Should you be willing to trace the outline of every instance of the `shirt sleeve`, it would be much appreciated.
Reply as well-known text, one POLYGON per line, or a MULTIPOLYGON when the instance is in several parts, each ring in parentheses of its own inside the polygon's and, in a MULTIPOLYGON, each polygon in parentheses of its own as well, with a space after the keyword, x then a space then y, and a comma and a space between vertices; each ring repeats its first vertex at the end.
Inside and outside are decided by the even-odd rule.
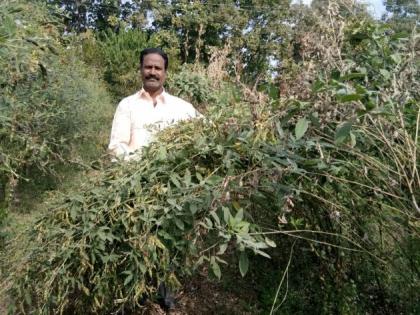
POLYGON ((199 111, 194 108, 194 116, 192 117, 197 118, 204 118, 204 117, 199 111))
POLYGON ((110 139, 110 142, 108 148, 113 155, 120 157, 125 157, 132 152, 129 147, 131 133, 131 128, 130 111, 125 107, 123 102, 120 102, 116 110, 113 121, 110 139))
POLYGON ((204 118, 204 116, 197 110, 195 108, 192 104, 188 103, 187 102, 188 106, 188 114, 189 118, 204 118))

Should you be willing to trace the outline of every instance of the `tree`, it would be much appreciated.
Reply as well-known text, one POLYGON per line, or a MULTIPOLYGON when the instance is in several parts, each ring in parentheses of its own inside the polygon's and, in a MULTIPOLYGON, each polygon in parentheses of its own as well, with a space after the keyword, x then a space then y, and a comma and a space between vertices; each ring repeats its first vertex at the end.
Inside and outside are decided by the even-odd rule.
POLYGON ((129 1, 113 0, 47 0, 48 3, 61 9, 64 14, 64 21, 68 32, 80 33, 85 31, 90 28, 100 31, 110 28, 117 30, 120 22, 128 20, 135 8, 133 3, 129 1))
POLYGON ((284 47, 285 37, 290 26, 287 22, 290 0, 278 1, 268 0, 214 1, 194 1, 180 0, 176 1, 160 0, 146 2, 136 1, 137 7, 135 16, 141 16, 133 20, 144 21, 148 11, 151 23, 149 27, 150 32, 162 31, 173 32, 177 37, 180 44, 181 58, 182 62, 208 62, 210 55, 209 47, 229 45, 232 52, 232 60, 238 60, 243 70, 243 80, 252 82, 262 73, 266 73, 272 59, 278 59, 281 51, 284 47))
POLYGON ((388 14, 384 14, 383 19, 393 26, 396 31, 402 31, 400 32, 410 33, 413 29, 418 24, 420 11, 420 3, 416 0, 385 0, 384 4, 388 14))

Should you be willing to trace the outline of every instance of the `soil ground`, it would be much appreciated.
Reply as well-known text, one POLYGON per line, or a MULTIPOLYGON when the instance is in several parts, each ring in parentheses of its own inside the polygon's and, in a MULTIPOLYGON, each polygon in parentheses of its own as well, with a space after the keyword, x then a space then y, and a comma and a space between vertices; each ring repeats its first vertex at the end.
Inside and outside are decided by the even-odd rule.
POLYGON ((187 283, 177 295, 177 302, 174 310, 165 312, 158 304, 148 303, 146 314, 151 315, 164 315, 162 314, 175 315, 217 314, 244 315, 251 315, 260 313, 256 307, 257 301, 257 296, 250 288, 242 285, 242 281, 237 282, 238 286, 234 289, 226 287, 223 281, 219 282, 208 278, 207 270, 203 270, 201 273, 190 279, 187 283))

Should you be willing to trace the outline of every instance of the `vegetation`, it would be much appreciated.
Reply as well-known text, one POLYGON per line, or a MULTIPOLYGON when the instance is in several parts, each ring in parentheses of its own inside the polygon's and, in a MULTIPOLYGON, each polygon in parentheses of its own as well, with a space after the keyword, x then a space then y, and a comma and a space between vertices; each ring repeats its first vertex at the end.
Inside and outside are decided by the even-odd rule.
MULTIPOLYGON (((64 181, 75 181, 65 190, 60 186, 38 206, 46 210, 35 212, 33 222, 18 234, 5 234, 1 266, 10 313, 58 314, 137 313, 145 309, 145 300, 156 301, 162 281, 175 292, 204 272, 214 282, 221 281, 226 289, 244 297, 247 293, 231 286, 238 281, 255 292, 256 298, 245 301, 255 314, 417 314, 420 310, 418 301, 420 260, 419 218, 420 214, 419 135, 420 117, 418 61, 418 39, 415 28, 410 32, 400 32, 405 25, 372 20, 360 6, 345 2, 314 2, 313 11, 286 3, 270 8, 271 1, 244 1, 210 6, 203 2, 176 1, 163 8, 164 1, 133 2, 125 15, 108 12, 106 23, 91 25, 80 13, 66 26, 76 34, 61 35, 59 19, 46 25, 46 6, 19 1, 21 11, 15 12, 17 2, 9 0, 1 8, 2 30, 5 46, 0 52, 0 61, 7 69, 1 83, 6 92, 1 113, 0 138, 3 178, 36 181, 28 170, 36 168, 47 171, 62 164, 80 173, 81 181, 64 172, 64 181), (104 157, 95 161, 105 150, 99 131, 109 131, 111 107, 109 99, 131 94, 139 83, 136 75, 139 51, 148 45, 170 46, 172 67, 167 89, 198 106, 206 118, 182 123, 161 132, 156 141, 146 148, 140 161, 109 163, 104 157), (47 27, 54 49, 38 39, 34 45, 26 32, 43 32, 47 27), (138 14, 147 11, 155 17, 152 27, 138 14), (111 94, 110 98, 95 73, 100 73, 111 94), (38 53, 33 71, 29 56, 38 53), (42 143, 47 148, 45 156, 38 153, 42 143), (18 68, 12 62, 23 56, 18 68), (29 151, 27 143, 38 144, 29 151), (95 31, 81 32, 92 26, 95 31)), ((86 2, 86 11, 102 12, 101 1, 86 2)), ((15 213, 17 207, 8 202, 8 212, 15 213)))
POLYGON ((14 1, 3 1, 0 7, 1 37, 0 64, 3 70, 1 79, 0 154, 0 203, 3 208, 19 199, 16 194, 17 185, 25 181, 34 181, 40 173, 54 175, 56 166, 84 157, 91 156, 96 150, 88 147, 103 145, 100 128, 104 121, 108 121, 112 110, 109 97, 102 84, 98 83, 96 73, 75 58, 74 48, 62 45, 71 45, 70 40, 60 36, 61 29, 57 27, 58 20, 48 16, 44 6, 14 1))

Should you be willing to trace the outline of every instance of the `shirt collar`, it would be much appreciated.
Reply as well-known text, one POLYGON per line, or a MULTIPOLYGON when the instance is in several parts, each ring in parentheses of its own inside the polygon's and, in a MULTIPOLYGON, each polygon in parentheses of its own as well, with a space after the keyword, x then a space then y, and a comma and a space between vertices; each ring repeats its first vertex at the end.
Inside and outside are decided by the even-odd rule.
MULTIPOLYGON (((142 88, 139 92, 139 97, 147 100, 152 101, 152 99, 149 93, 144 90, 144 88, 142 88)), ((164 104, 165 104, 167 94, 165 90, 163 89, 162 93, 160 94, 156 97, 156 101, 160 102, 164 104)))

